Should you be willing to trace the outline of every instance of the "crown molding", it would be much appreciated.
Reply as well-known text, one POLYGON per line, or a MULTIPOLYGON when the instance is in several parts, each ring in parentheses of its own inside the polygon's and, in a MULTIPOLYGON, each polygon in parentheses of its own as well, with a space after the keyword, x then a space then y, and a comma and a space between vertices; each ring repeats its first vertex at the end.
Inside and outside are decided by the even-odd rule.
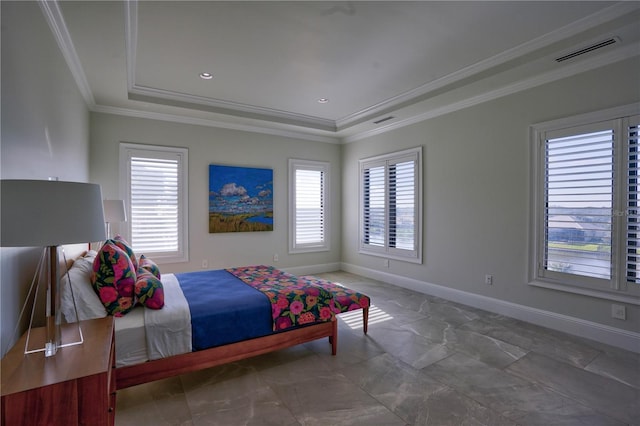
POLYGON ((234 123, 203 118, 199 118, 165 113, 142 111, 142 110, 118 107, 100 105, 96 105, 91 108, 91 112, 103 113, 124 116, 185 124, 219 128, 233 130, 271 135, 283 137, 335 144, 341 144, 340 139, 336 137, 326 136, 284 129, 278 129, 242 123, 234 123))
POLYGON ((383 114, 404 104, 413 102, 417 99, 437 90, 498 66, 505 63, 523 56, 599 25, 624 16, 640 8, 635 2, 622 2, 551 32, 509 49, 491 57, 449 74, 394 97, 388 99, 357 112, 336 120, 336 126, 338 130, 346 129, 353 125, 379 115, 383 114))
POLYGON ((130 99, 157 103, 167 105, 183 107, 211 112, 261 120, 271 121, 319 130, 335 132, 336 128, 333 120, 319 118, 296 113, 222 100, 209 98, 201 96, 142 86, 133 83, 128 94, 130 99))
POLYGON ((77 85, 82 97, 87 105, 91 106, 95 105, 95 101, 80 61, 77 54, 71 37, 65 22, 64 18, 57 1, 38 0, 39 5, 59 47, 77 85))
POLYGON ((244 131, 328 143, 347 143, 388 132, 403 127, 571 76, 638 55, 640 51, 640 43, 635 43, 587 60, 582 61, 458 101, 430 109, 423 113, 373 129, 346 135, 348 129, 382 111, 411 101, 430 92, 558 41, 600 24, 619 18, 639 9, 640 5, 635 2, 622 2, 526 43, 427 84, 336 121, 265 108, 177 93, 139 86, 134 84, 138 10, 137 0, 126 0, 125 11, 125 27, 127 74, 127 86, 129 93, 141 100, 150 99, 159 104, 158 99, 165 99, 164 104, 198 109, 211 112, 236 115, 255 122, 272 121, 272 126, 224 121, 173 114, 143 111, 139 109, 97 105, 71 38, 57 0, 38 0, 39 5, 86 104, 91 111, 134 117, 244 131), (274 127, 276 126, 300 127, 300 131, 274 127), (322 135, 318 133, 329 133, 333 136, 322 135))
POLYGON ((138 5, 137 1, 126 0, 125 9, 125 37, 126 49, 125 56, 126 60, 127 90, 129 92, 131 91, 135 75, 136 60, 137 54, 137 32, 138 10, 138 5))
POLYGON ((563 68, 551 71, 523 80, 471 97, 439 107, 430 110, 412 117, 373 129, 353 134, 342 139, 343 143, 348 143, 384 133, 430 119, 493 100, 585 72, 631 58, 640 54, 640 43, 634 43, 599 56, 595 58, 576 62, 563 68))
POLYGON ((286 111, 251 105, 230 101, 177 92, 139 85, 135 82, 136 68, 136 51, 138 32, 138 0, 127 0, 125 10, 125 18, 126 26, 125 30, 127 69, 127 85, 129 98, 144 101, 189 108, 268 121, 272 121, 320 130, 336 132, 336 122, 332 120, 286 111))

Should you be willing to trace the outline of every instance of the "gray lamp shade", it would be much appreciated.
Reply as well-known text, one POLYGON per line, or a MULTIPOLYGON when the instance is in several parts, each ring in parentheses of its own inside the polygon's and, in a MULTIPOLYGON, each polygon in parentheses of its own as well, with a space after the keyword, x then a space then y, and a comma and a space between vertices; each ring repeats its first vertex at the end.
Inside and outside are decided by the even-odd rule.
POLYGON ((0 238, 2 247, 20 247, 53 246, 105 240, 104 216, 101 189, 98 184, 55 181, 29 180, 2 180, 0 188, 0 238))

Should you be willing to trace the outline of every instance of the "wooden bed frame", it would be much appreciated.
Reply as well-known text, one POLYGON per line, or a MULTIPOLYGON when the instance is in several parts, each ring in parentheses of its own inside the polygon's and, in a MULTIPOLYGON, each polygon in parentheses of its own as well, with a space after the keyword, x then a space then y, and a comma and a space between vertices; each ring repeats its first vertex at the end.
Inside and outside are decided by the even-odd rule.
MULTIPOLYGON (((276 333, 261 337, 215 347, 207 349, 116 368, 115 373, 116 390, 124 389, 133 386, 225 364, 260 355, 327 337, 331 346, 331 353, 335 356, 337 352, 338 333, 337 328, 337 318, 335 315, 332 320, 276 333)), ((364 307, 363 312, 363 329, 365 335, 368 331, 368 321, 369 307, 364 307)), ((77 256, 73 256, 72 259, 86 254, 86 248, 77 256)), ((67 261, 66 270, 71 267, 73 260, 67 261)), ((90 243, 88 249, 92 249, 90 243)))
MULTIPOLYGON (((337 325, 337 320, 335 316, 332 321, 324 322, 235 343, 215 347, 208 349, 169 357, 138 364, 116 368, 116 389, 118 390, 152 381, 213 367, 267 353, 319 339, 328 337, 331 348, 332 355, 336 355, 338 338, 337 325)), ((368 330, 368 308, 363 308, 363 328, 365 335, 368 330)))

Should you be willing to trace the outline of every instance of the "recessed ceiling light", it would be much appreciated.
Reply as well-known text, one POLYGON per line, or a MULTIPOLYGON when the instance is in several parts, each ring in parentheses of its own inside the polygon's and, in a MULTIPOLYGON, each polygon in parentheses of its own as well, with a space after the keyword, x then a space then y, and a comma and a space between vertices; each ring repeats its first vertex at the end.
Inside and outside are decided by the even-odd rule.
POLYGON ((207 72, 203 72, 199 74, 199 77, 205 80, 209 80, 213 78, 213 75, 211 73, 207 72))
POLYGON ((321 98, 317 100, 318 103, 325 104, 329 102, 329 99, 325 98, 321 98))

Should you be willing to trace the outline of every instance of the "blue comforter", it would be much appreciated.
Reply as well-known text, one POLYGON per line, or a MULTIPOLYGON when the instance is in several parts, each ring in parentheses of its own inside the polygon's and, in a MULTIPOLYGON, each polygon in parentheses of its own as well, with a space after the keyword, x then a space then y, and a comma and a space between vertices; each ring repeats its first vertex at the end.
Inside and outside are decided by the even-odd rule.
POLYGON ((263 293, 249 286, 225 270, 208 270, 175 274, 189 305, 192 325, 192 345, 194 351, 231 343, 267 335, 273 333, 273 324, 270 301, 263 293))

